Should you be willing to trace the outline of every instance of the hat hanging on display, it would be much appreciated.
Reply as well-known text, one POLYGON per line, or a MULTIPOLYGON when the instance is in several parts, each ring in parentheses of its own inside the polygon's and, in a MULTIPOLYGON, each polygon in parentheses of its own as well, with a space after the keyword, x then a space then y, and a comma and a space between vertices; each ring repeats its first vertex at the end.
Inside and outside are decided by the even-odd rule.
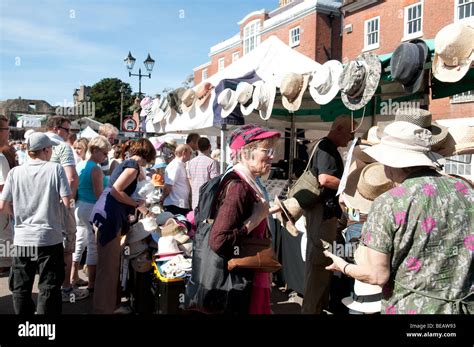
POLYGON ((470 154, 474 154, 474 126, 455 126, 448 128, 448 135, 446 140, 432 147, 432 151, 436 152, 444 157, 448 157, 456 155, 470 154))
POLYGON ((140 105, 141 106, 140 117, 147 117, 151 112, 153 104, 153 100, 149 97, 146 97, 141 100, 140 105))
POLYGON ((443 82, 456 82, 462 79, 467 73, 474 58, 474 28, 463 23, 457 22, 443 27, 436 35, 434 41, 435 49, 432 67, 432 71, 435 78, 443 82))
POLYGON ((422 85, 424 73, 424 65, 428 57, 429 49, 427 45, 423 40, 417 39, 405 42, 398 46, 392 55, 390 63, 392 79, 402 84, 405 91, 409 93, 414 93, 418 91, 422 85))
POLYGON ((358 210, 362 213, 368 213, 374 200, 379 196, 394 187, 393 182, 386 176, 383 163, 372 163, 360 168, 356 169, 350 173, 347 180, 346 187, 350 187, 355 192, 351 194, 346 190, 344 191, 345 195, 345 201, 351 207, 358 210))
POLYGON ((196 106, 203 108, 206 107, 211 96, 211 93, 214 88, 214 87, 211 83, 207 82, 203 83, 202 83, 197 87, 196 92, 196 106))
MULTIPOLYGON (((394 122, 399 121, 408 122, 417 125, 422 128, 429 130, 431 133, 431 137, 430 144, 433 145, 441 142, 445 140, 448 134, 448 128, 433 122, 431 112, 423 109, 417 108, 399 108, 395 113, 395 117, 394 122)), ((383 132, 384 128, 383 126, 378 130, 383 132)))
POLYGON ((399 121, 388 124, 384 131, 381 143, 370 147, 364 150, 364 152, 379 162, 387 166, 398 168, 421 166, 425 166, 439 168, 440 164, 436 160, 442 157, 430 150, 431 132, 412 123, 399 121))
POLYGON ((339 83, 338 85, 339 78, 343 70, 343 66, 339 61, 335 60, 329 60, 323 64, 319 70, 313 72, 311 80, 309 84, 308 88, 312 97, 316 103, 320 105, 324 105, 330 102, 336 96, 339 91, 339 83))
POLYGON ((218 96, 218 104, 222 107, 221 116, 223 118, 225 118, 229 116, 233 111, 237 105, 238 102, 236 92, 229 88, 225 88, 218 96))
POLYGON ((255 86, 247 82, 241 82, 237 85, 236 92, 236 96, 237 100, 240 105, 240 110, 244 116, 250 115, 255 108, 256 101, 253 97, 255 86))
POLYGON ((268 120, 272 113, 276 92, 276 87, 270 82, 257 81, 255 84, 255 90, 253 96, 254 101, 255 105, 255 109, 259 111, 260 117, 264 120, 268 120))
POLYGON ((171 259, 175 256, 182 253, 178 246, 176 239, 172 236, 161 236, 158 241, 158 252, 154 254, 155 261, 167 261, 171 259))
POLYGON ((196 98, 196 94, 194 90, 192 89, 187 89, 185 91, 181 97, 181 107, 184 112, 189 113, 193 108, 195 104, 196 98))
POLYGON ((306 89, 308 85, 309 79, 309 74, 287 73, 283 78, 280 85, 280 91, 282 98, 282 103, 285 108, 291 112, 295 112, 300 108, 303 96, 306 89))
POLYGON ((186 89, 181 87, 174 90, 168 93, 167 97, 170 108, 177 112, 177 113, 182 114, 183 112, 182 107, 182 103, 181 99, 186 89))
POLYGON ((356 110, 360 109, 366 105, 374 95, 379 83, 381 74, 381 64, 379 58, 374 53, 363 53, 354 60, 350 61, 344 68, 339 80, 339 84, 341 92, 341 98, 345 106, 351 110, 356 110))

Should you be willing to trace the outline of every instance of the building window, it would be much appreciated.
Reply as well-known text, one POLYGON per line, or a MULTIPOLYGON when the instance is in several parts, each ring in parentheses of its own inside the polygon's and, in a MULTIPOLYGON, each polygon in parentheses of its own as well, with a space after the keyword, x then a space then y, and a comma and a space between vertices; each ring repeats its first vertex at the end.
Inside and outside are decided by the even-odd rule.
POLYGON ((456 19, 458 20, 462 20, 467 18, 474 19, 474 1, 472 0, 456 0, 456 19))
POLYGON ((474 90, 471 90, 469 91, 453 95, 451 98, 451 103, 459 103, 474 102, 474 90))
POLYGON ((218 71, 220 71, 224 69, 225 65, 225 58, 219 58, 218 61, 218 71))
POLYGON ((240 56, 239 52, 234 52, 232 55, 232 62, 234 62, 238 60, 240 56))
POLYGON ((202 80, 206 80, 208 77, 208 72, 207 68, 205 69, 203 69, 202 72, 202 80))
POLYGON ((287 5, 293 2, 293 0, 280 0, 280 3, 279 7, 282 7, 287 5))
POLYGON ((444 168, 445 173, 450 174, 454 174, 464 176, 470 176, 472 172, 472 162, 471 164, 472 154, 465 154, 463 155, 459 155, 446 158, 446 162, 444 168))
POLYGON ((422 2, 416 4, 405 7, 404 20, 404 39, 411 39, 417 37, 423 36, 422 29, 422 25, 423 11, 422 2))
POLYGON ((260 42, 260 20, 256 20, 256 21, 251 22, 244 27, 244 54, 246 54, 250 52, 256 48, 260 42))
POLYGON ((289 35, 289 43, 290 47, 294 47, 299 45, 300 43, 300 28, 299 26, 291 29, 290 28, 289 35))
POLYGON ((380 25, 380 17, 376 17, 365 21, 364 25, 365 29, 364 34, 365 39, 364 46, 364 50, 368 50, 375 49, 379 47, 379 43, 380 37, 379 39, 380 25))

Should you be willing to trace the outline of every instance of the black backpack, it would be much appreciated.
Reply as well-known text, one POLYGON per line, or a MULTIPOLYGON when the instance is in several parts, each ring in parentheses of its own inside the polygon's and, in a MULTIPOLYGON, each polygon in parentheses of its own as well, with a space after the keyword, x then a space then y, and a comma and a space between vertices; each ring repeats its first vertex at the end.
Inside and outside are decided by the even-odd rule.
POLYGON ((221 188, 235 175, 226 173, 212 179, 201 186, 198 205, 195 211, 195 221, 197 227, 193 242, 192 272, 191 277, 186 285, 183 309, 194 310, 210 314, 216 314, 230 312, 243 314, 248 313, 248 305, 243 304, 250 302, 250 298, 253 274, 249 273, 229 272, 227 268, 227 260, 216 253, 209 247, 209 238, 213 223, 213 218, 216 214, 215 207, 221 188))

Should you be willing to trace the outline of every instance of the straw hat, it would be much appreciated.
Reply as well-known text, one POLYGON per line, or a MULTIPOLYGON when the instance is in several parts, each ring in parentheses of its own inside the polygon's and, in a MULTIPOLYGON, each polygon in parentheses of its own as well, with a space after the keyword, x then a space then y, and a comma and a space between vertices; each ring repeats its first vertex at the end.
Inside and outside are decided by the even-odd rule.
POLYGON ((443 82, 456 82, 462 79, 469 70, 471 63, 474 58, 474 28, 460 22, 456 22, 448 25, 441 29, 437 34, 435 38, 435 52, 432 67, 434 77, 443 82))
POLYGON ((366 105, 374 95, 379 83, 381 74, 381 64, 379 58, 374 53, 363 53, 354 60, 350 61, 344 68, 339 80, 339 84, 341 92, 341 98, 345 106, 351 110, 358 110, 366 105))
POLYGON ((211 93, 214 88, 214 87, 211 83, 207 82, 206 82, 199 85, 196 90, 196 98, 197 98, 196 102, 196 106, 203 108, 206 106, 211 96, 211 93))
POLYGON ((382 194, 393 188, 393 183, 386 175, 384 169, 384 165, 379 163, 372 163, 361 168, 357 168, 349 174, 347 181, 346 186, 351 187, 357 187, 352 195, 346 189, 345 194, 345 202, 349 204, 349 206, 358 210, 362 213, 368 213, 374 200, 382 194))
POLYGON ((221 116, 223 118, 225 118, 229 116, 234 110, 237 105, 238 101, 237 96, 235 91, 229 88, 225 88, 218 96, 218 104, 222 107, 221 116))
POLYGON ((255 86, 247 82, 241 82, 237 85, 236 92, 236 96, 237 100, 240 105, 240 110, 244 116, 250 115, 255 108, 256 104, 255 99, 252 98, 254 93, 255 86))
POLYGON ((284 76, 281 82, 280 90, 282 97, 282 103, 285 108, 290 111, 293 112, 297 111, 300 108, 303 96, 304 93, 308 85, 309 79, 309 74, 288 73, 288 74, 284 76))
POLYGON ((192 89, 188 89, 182 94, 181 99, 181 107, 184 112, 189 113, 190 110, 194 108, 195 103, 196 99, 196 94, 194 90, 192 89))
POLYGON ((264 120, 268 120, 272 113, 276 92, 276 88, 274 84, 270 82, 257 81, 255 84, 255 90, 253 95, 254 103, 254 108, 259 111, 260 117, 264 120))
POLYGON ((292 198, 282 201, 276 195, 275 200, 275 204, 281 208, 282 212, 277 213, 277 219, 280 221, 282 225, 291 235, 296 237, 300 233, 296 228, 295 224, 298 220, 303 214, 303 210, 296 199, 292 198))
POLYGON ((341 302, 350 309, 356 311, 366 313, 377 313, 381 311, 382 287, 365 283, 355 279, 354 286, 354 294, 350 297, 342 298, 341 302))
POLYGON ((171 236, 175 238, 177 242, 181 244, 186 243, 190 238, 187 234, 187 228, 179 224, 178 223, 174 218, 169 218, 165 223, 161 229, 161 236, 164 237, 171 236))
POLYGON ((431 135, 430 131, 422 128, 414 124, 406 122, 393 122, 385 128, 380 144, 375 145, 364 150, 364 152, 379 162, 390 167, 399 168, 419 166, 426 166, 438 168, 439 164, 437 161, 441 156, 430 151, 431 145, 430 146, 431 135))
POLYGON ((313 73, 308 88, 312 97, 316 103, 320 105, 324 105, 328 103, 336 96, 339 91, 339 83, 338 85, 339 78, 343 70, 343 66, 339 61, 335 60, 330 60, 320 66, 322 67, 313 73))
POLYGON ((474 154, 474 127, 470 126, 457 126, 453 127, 448 127, 448 134, 446 140, 438 145, 432 147, 432 151, 436 152, 444 157, 449 157, 455 155, 470 154, 474 154))

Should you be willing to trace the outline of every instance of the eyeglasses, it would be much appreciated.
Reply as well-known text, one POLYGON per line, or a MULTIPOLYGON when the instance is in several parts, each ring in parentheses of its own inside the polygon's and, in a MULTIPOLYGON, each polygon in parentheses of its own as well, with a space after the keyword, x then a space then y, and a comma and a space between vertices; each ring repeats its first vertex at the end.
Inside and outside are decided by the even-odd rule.
POLYGON ((57 127, 60 128, 67 132, 68 134, 70 132, 70 128, 67 128, 60 126, 57 127))
POLYGON ((263 153, 264 151, 266 155, 269 156, 269 157, 274 155, 275 151, 275 149, 273 148, 256 148, 262 151, 263 153))
POLYGON ((80 147, 74 147, 74 150, 84 150, 84 148, 80 147))

